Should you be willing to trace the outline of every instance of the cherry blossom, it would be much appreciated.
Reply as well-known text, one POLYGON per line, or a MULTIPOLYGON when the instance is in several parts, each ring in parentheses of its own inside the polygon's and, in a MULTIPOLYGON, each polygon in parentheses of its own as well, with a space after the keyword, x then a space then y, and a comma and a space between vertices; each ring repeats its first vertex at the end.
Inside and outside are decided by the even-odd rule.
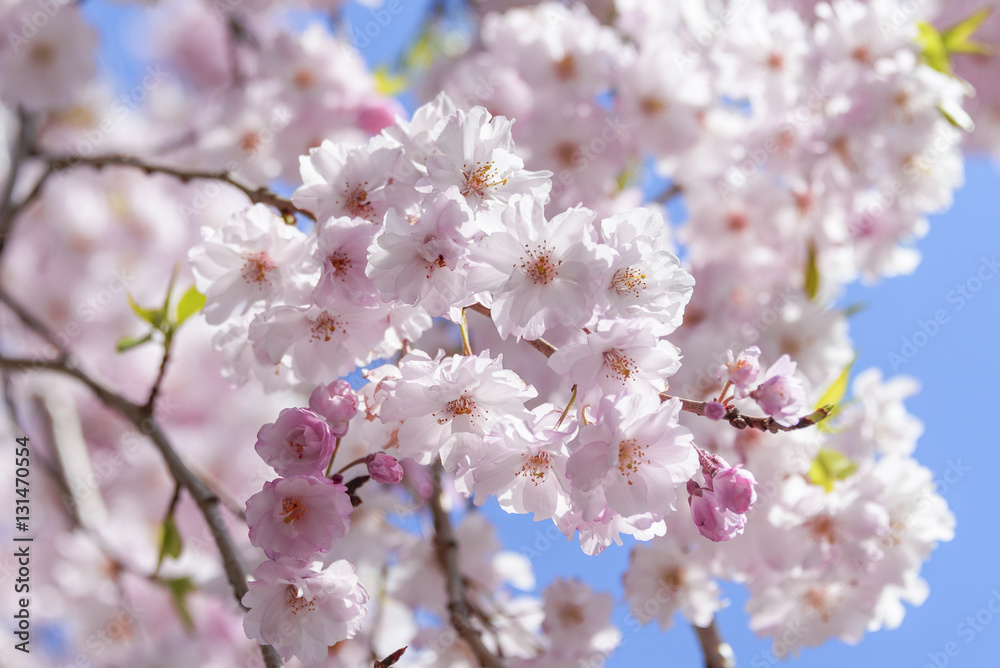
POLYGON ((333 547, 333 541, 346 535, 349 528, 352 506, 345 487, 328 479, 304 475, 299 475, 267 482, 262 490, 247 500, 247 519, 251 543, 262 548, 271 559, 283 557, 304 560, 319 552, 327 552, 333 547))
POLYGON ((286 661, 295 655, 308 665, 318 664, 326 659, 329 647, 358 633, 367 610, 368 592, 360 582, 351 563, 340 560, 321 570, 313 566, 303 567, 276 561, 264 561, 253 573, 254 580, 249 583, 250 591, 243 597, 243 604, 250 608, 243 622, 247 637, 274 646, 286 661))

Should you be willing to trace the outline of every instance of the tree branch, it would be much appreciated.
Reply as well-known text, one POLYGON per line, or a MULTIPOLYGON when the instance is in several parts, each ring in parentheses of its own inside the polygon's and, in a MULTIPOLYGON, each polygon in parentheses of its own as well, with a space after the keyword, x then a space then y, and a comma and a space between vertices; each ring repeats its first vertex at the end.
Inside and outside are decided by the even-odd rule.
POLYGON ((19 108, 18 113, 19 131, 12 153, 7 179, 0 197, 0 253, 2 253, 17 208, 13 202, 13 194, 22 164, 29 153, 34 140, 33 134, 32 119, 24 110, 19 108))
POLYGON ((135 157, 114 154, 87 157, 77 156, 40 156, 43 160, 47 161, 51 172, 66 170, 77 166, 86 165, 99 169, 109 166, 126 166, 138 169, 149 175, 158 173, 169 175, 185 183, 194 180, 213 180, 225 183, 241 191, 254 203, 261 203, 274 207, 283 215, 291 215, 300 214, 314 221, 316 217, 313 213, 295 206, 291 201, 276 194, 266 187, 255 188, 238 180, 227 171, 207 171, 189 170, 147 163, 135 157))
MULTIPOLYGON (((527 340, 524 341, 533 347, 547 357, 551 357, 557 350, 557 348, 543 339, 527 340)), ((477 303, 465 308, 490 318, 491 318, 491 310, 482 304, 477 303)))
POLYGON ((694 626, 705 660, 705 668, 735 668, 736 662, 731 646, 721 638, 714 619, 706 628, 694 626))
MULTIPOLYGON (((801 418, 796 424, 789 426, 782 425, 769 416, 751 416, 743 415, 739 409, 731 405, 723 418, 736 428, 741 429, 749 428, 772 433, 783 431, 792 431, 813 426, 827 417, 829 413, 829 407, 821 408, 806 416, 801 418)), ((711 402, 691 400, 660 393, 661 402, 676 398, 680 400, 682 411, 704 416, 706 407, 711 402)))
MULTIPOLYGON (((0 298, 34 331, 55 345, 62 355, 57 359, 37 359, 0 357, 0 368, 17 371, 32 370, 47 370, 73 377, 90 389, 104 405, 115 411, 151 440, 162 456, 174 481, 191 495, 208 525, 222 558, 222 565, 238 603, 243 608, 242 599, 248 590, 247 569, 237 546, 224 521, 219 497, 196 475, 188 468, 172 445, 154 416, 152 406, 137 404, 108 388, 81 370, 72 362, 66 349, 60 345, 45 325, 5 292, 0 291, 0 298)), ((272 646, 262 645, 261 650, 267 668, 280 668, 282 661, 272 646)))
MULTIPOLYGON (((750 428, 766 432, 775 433, 781 431, 792 431, 812 426, 826 418, 829 414, 829 407, 821 408, 799 420, 796 424, 789 426, 782 425, 769 416, 751 416, 743 415, 737 407, 731 406, 724 417, 732 426, 738 429, 750 428)), ((708 402, 691 400, 677 397, 681 402, 682 411, 704 416, 708 402)), ((539 339, 526 342, 547 357, 551 357, 558 349, 543 339, 539 339)), ((490 309, 481 304, 477 303, 466 308, 482 315, 491 316, 490 309)), ((675 397, 665 393, 660 393, 661 401, 666 401, 675 397)))
POLYGON ((504 668, 504 664, 486 648, 480 637, 480 632, 471 625, 471 614, 458 564, 458 544, 453 532, 450 518, 441 505, 441 464, 435 464, 432 471, 432 492, 427 502, 432 514, 435 534, 434 545, 436 556, 446 581, 448 607, 452 626, 469 647, 482 667, 491 668, 504 668))

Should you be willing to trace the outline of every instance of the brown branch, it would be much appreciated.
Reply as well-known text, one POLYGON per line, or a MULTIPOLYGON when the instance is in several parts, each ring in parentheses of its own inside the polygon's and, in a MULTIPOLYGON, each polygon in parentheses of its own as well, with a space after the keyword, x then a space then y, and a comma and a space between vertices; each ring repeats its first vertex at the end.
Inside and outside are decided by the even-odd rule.
POLYGON ((225 183, 243 192, 251 202, 265 204, 278 210, 282 215, 289 216, 300 214, 315 221, 315 214, 297 207, 289 200, 278 195, 266 187, 255 188, 238 180, 227 171, 205 171, 189 170, 147 163, 135 157, 114 154, 87 157, 77 156, 40 156, 43 160, 47 161, 51 172, 66 170, 75 167, 85 165, 100 169, 109 166, 126 166, 140 170, 149 175, 160 173, 171 176, 185 183, 195 180, 212 180, 225 183))
POLYGON ((683 192, 682 187, 676 183, 672 183, 671 185, 656 197, 653 201, 661 205, 668 203, 669 201, 683 192))
POLYGON ((432 470, 432 493, 427 502, 432 514, 434 529, 434 547, 439 565, 445 578, 451 625, 468 646, 482 667, 491 668, 504 668, 503 662, 491 653, 481 640, 479 631, 472 626, 470 609, 458 564, 458 544, 453 531, 450 519, 441 504, 441 467, 438 463, 432 470))
POLYGON ((32 119, 24 110, 19 108, 18 113, 19 131, 11 156, 11 160, 6 183, 0 196, 0 254, 3 250, 10 231, 11 224, 18 208, 13 201, 14 190, 24 161, 29 154, 34 141, 34 131, 32 119))
POLYGON ((735 668, 736 663, 732 648, 721 638, 714 619, 706 628, 694 626, 705 660, 705 668, 735 668))
MULTIPOLYGON (((547 357, 551 357, 558 349, 550 343, 541 338, 534 340, 526 340, 524 341, 533 347, 547 357)), ((491 318, 491 310, 482 304, 477 303, 465 308, 490 318, 491 318)))
MULTIPOLYGON (((238 603, 243 608, 242 599, 248 591, 247 570, 236 544, 224 521, 219 497, 196 475, 187 467, 155 419, 151 406, 139 405, 106 387, 77 367, 70 358, 66 349, 60 346, 46 326, 6 293, 0 292, 0 298, 33 330, 54 344, 61 353, 59 359, 41 359, 0 357, 0 368, 16 371, 33 370, 47 370, 73 377, 90 389, 104 405, 116 412, 151 440, 162 456, 174 481, 191 495, 208 525, 222 558, 222 565, 238 603)), ((267 668, 281 668, 282 662, 276 651, 270 645, 262 645, 260 649, 267 668)))
MULTIPOLYGON (((734 406, 730 406, 724 418, 734 427, 738 429, 750 428, 766 432, 775 433, 781 431, 792 431, 813 426, 827 417, 830 411, 830 407, 823 407, 800 419, 796 424, 789 426, 782 425, 769 416, 752 416, 744 415, 734 406)), ((681 407, 683 411, 701 416, 705 416, 705 409, 709 402, 691 400, 677 397, 681 402, 681 407)), ((539 339, 526 342, 547 357, 551 357, 558 349, 543 339, 539 339)), ((465 308, 490 317, 490 309, 481 304, 477 303, 465 308)), ((664 393, 660 393, 661 401, 666 401, 675 397, 664 393)))
MULTIPOLYGON (((794 431, 812 426, 826 418, 829 414, 829 407, 821 408, 799 420, 796 424, 789 426, 782 425, 769 416, 753 416, 743 415, 739 409, 731 405, 723 418, 736 428, 741 429, 751 428, 765 432, 775 433, 781 431, 794 431)), ((705 416, 705 409, 710 402, 691 400, 660 393, 661 402, 676 398, 681 402, 681 410, 700 416, 705 416)))

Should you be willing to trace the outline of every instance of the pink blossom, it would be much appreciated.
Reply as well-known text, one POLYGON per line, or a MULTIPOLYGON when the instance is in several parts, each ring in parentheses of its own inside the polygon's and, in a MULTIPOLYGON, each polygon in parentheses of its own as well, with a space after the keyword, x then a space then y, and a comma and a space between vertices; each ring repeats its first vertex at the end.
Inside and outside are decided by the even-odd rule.
POLYGON ((767 371, 760 386, 750 393, 759 406, 778 423, 787 426, 795 424, 806 403, 806 393, 801 381, 794 376, 796 365, 787 355, 782 355, 767 371))
POLYGON ((248 499, 246 513, 250 540, 253 545, 261 547, 269 558, 287 557, 304 561, 317 553, 330 551, 334 541, 346 535, 350 525, 350 517, 353 507, 344 485, 337 484, 326 478, 300 475, 266 482, 262 490, 248 499))
POLYGON ((368 473, 375 482, 386 484, 397 484, 403 479, 404 473, 403 468, 395 458, 389 455, 382 453, 375 453, 368 456, 366 462, 368 469, 368 473))
POLYGON ((367 612, 368 593, 355 574, 353 565, 345 560, 338 560, 322 571, 318 570, 319 562, 306 568, 285 562, 265 561, 252 573, 254 578, 242 600, 249 609, 244 619, 244 629, 248 637, 273 646, 286 662, 294 656, 309 666, 326 660, 330 646, 356 635, 367 612))
POLYGON ((347 434, 349 421, 358 413, 357 396, 348 382, 338 379, 327 385, 318 386, 310 395, 309 404, 311 410, 325 418, 330 423, 332 435, 336 438, 342 438, 347 434))
POLYGON ((742 397, 747 396, 749 388, 756 384, 760 371, 759 357, 761 350, 756 346, 751 346, 741 351, 735 359, 731 350, 727 350, 727 360, 725 367, 729 375, 729 380, 736 389, 737 396, 742 397))
POLYGON ((697 489, 689 498, 692 517, 701 535, 715 542, 726 541, 742 533, 745 525, 745 516, 728 511, 720 511, 716 495, 706 489, 697 489))
POLYGON ((739 467, 730 467, 718 472, 712 479, 712 487, 717 498, 720 510, 727 509, 738 514, 746 513, 756 501, 757 495, 755 488, 756 481, 752 473, 739 467))
POLYGON ((287 476, 302 474, 319 474, 328 463, 333 453, 335 436, 326 422, 312 411, 302 408, 288 408, 281 411, 276 422, 267 424, 259 429, 255 449, 262 459, 280 475, 287 476))

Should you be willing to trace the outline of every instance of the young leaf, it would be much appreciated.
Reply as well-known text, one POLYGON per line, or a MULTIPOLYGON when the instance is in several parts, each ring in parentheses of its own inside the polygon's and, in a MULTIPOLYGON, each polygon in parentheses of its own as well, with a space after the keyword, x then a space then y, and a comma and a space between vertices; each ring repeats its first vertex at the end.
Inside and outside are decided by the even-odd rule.
POLYGON ((197 290, 196 286, 192 285, 184 294, 181 298, 178 303, 175 326, 179 326, 189 318, 199 312, 203 307, 206 301, 206 297, 197 290))
POLYGON ((922 49, 922 59, 930 67, 945 74, 951 74, 951 68, 947 49, 941 34, 934 26, 926 22, 917 23, 918 31, 917 43, 922 49))
POLYGON ((819 292, 820 278, 817 263, 817 254, 815 244, 810 242, 808 249, 807 263, 804 281, 804 290, 807 296, 811 300, 815 300, 819 292))
POLYGON ((143 320, 157 329, 161 329, 164 319, 164 314, 162 310, 157 310, 145 308, 138 305, 129 293, 127 297, 133 312, 143 320))
POLYGON ((857 358, 856 355, 842 370, 841 374, 838 377, 828 388, 816 403, 816 409, 832 404, 835 408, 840 405, 847 390, 850 372, 857 358))
POLYGON ((157 566, 157 572, 166 556, 176 559, 181 555, 182 549, 182 542, 172 512, 166 519, 160 529, 160 549, 157 566))
POLYGON ((971 37, 992 13, 993 8, 984 8, 975 12, 967 18, 941 33, 941 38, 947 53, 966 53, 983 54, 991 52, 989 47, 981 43, 970 41, 971 37))
POLYGON ((857 465, 852 462, 840 452, 833 450, 822 448, 813 461, 808 472, 808 479, 814 484, 823 487, 826 492, 832 491, 835 481, 846 479, 857 470, 857 465))
POLYGON ((124 337, 118 341, 116 348, 117 352, 122 353, 146 343, 152 340, 152 334, 149 333, 140 338, 130 337, 124 337))
POLYGON ((198 589, 189 576, 180 578, 166 579, 162 581, 169 591, 179 615, 186 629, 190 630, 194 630, 195 626, 186 602, 186 595, 191 592, 198 589))
POLYGON ((382 66, 375 69, 374 74, 374 82, 377 93, 387 96, 394 96, 406 90, 410 84, 406 76, 391 73, 387 67, 382 66))

